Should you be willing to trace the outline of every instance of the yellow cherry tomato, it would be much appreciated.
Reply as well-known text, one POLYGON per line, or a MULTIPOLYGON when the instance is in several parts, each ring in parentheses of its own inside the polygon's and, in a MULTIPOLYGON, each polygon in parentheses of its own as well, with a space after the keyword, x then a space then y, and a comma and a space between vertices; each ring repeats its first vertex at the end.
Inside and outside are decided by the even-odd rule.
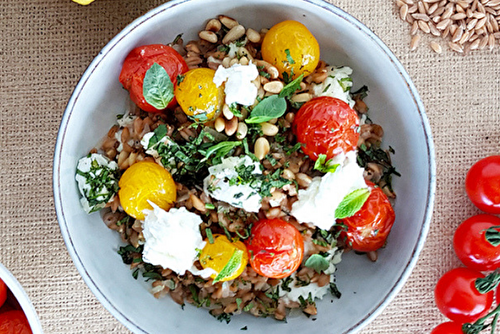
POLYGON ((153 162, 143 161, 134 164, 125 171, 119 181, 119 190, 118 194, 121 205, 126 213, 134 218, 141 220, 146 219, 143 210, 147 209, 152 210, 152 206, 147 202, 150 201, 166 211, 171 208, 176 199, 176 186, 169 172, 159 165, 153 162))
POLYGON ((184 75, 183 79, 177 85, 175 89, 175 96, 179 104, 186 115, 192 116, 200 121, 210 120, 220 113, 224 100, 224 85, 217 87, 213 81, 215 71, 208 68, 198 68, 187 71, 184 75))
POLYGON ((93 2, 95 0, 72 0, 75 2, 82 5, 87 5, 93 2))
POLYGON ((281 77, 283 77, 283 72, 287 73, 289 77, 294 79, 303 73, 306 76, 312 73, 317 66, 320 58, 320 51, 318 42, 308 29, 302 23, 292 20, 288 20, 274 25, 266 34, 262 43, 262 56, 264 60, 273 65, 278 69, 281 77))
POLYGON ((214 283, 220 281, 228 281, 237 278, 246 268, 248 261, 248 253, 245 245, 241 241, 231 242, 225 235, 217 234, 213 236, 213 243, 210 243, 209 240, 205 240, 206 244, 200 255, 200 262, 203 268, 208 268, 213 269, 216 273, 212 274, 210 278, 214 279, 214 283))

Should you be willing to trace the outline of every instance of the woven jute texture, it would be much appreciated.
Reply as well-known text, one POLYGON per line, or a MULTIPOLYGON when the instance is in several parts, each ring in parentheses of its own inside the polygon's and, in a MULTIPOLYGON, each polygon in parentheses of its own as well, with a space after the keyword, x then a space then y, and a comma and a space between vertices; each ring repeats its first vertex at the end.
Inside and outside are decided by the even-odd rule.
MULTIPOLYGON (((51 179, 53 152, 59 124, 69 97, 83 72, 102 47, 117 33, 136 18, 164 2, 160 0, 97 0, 89 6, 80 6, 69 0, 1 0, 0 7, 0 102, 2 113, 0 120, 1 159, 0 164, 0 261, 18 278, 32 300, 46 333, 130 333, 97 300, 84 283, 69 256, 61 235, 54 210, 51 179)), ((441 43, 445 51, 440 55, 432 52, 426 38, 414 53, 409 50, 410 26, 399 19, 394 3, 390 0, 331 0, 333 4, 345 10, 363 22, 383 40, 401 61, 411 76, 425 104, 435 141, 437 165, 437 192, 434 215, 426 244, 415 269, 401 292, 379 317, 363 330, 362 334, 413 333, 427 333, 444 319, 434 306, 433 289, 440 275, 459 264, 453 252, 451 242, 454 229, 461 221, 478 212, 465 196, 464 181, 467 170, 479 158, 500 152, 500 101, 499 50, 476 52, 464 57, 448 50, 445 43, 441 43)))

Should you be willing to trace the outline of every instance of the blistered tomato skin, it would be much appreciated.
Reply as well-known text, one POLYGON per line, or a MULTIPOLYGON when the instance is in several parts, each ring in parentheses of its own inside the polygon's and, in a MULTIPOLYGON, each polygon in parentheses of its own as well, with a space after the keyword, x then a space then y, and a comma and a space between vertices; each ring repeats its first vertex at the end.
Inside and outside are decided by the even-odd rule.
POLYGON ((298 230, 292 224, 280 219, 262 219, 253 225, 251 232, 251 236, 245 241, 249 254, 251 267, 260 275, 271 278, 282 278, 287 277, 297 270, 303 260, 304 244, 302 236, 298 230))
POLYGON ((228 281, 237 278, 246 268, 248 261, 248 253, 245 244, 240 241, 231 242, 225 235, 215 234, 217 235, 213 235, 213 243, 211 244, 208 239, 205 240, 206 244, 201 253, 199 259, 203 268, 212 268, 216 273, 211 275, 211 279, 215 279, 218 274, 222 271, 232 256, 236 249, 243 251, 243 255, 242 260, 233 275, 221 279, 220 281, 228 281))
POLYGON ((265 61, 270 63, 276 67, 282 78, 285 71, 293 80, 302 73, 306 76, 312 73, 317 66, 320 58, 320 51, 318 42, 308 29, 302 24, 296 21, 288 20, 277 24, 270 29, 266 34, 262 43, 262 56, 265 61))
POLYGON ((7 298, 7 287, 5 283, 0 279, 0 307, 4 304, 7 298))
POLYGON ((433 331, 429 334, 463 334, 462 327, 462 325, 458 323, 454 322, 446 322, 439 325, 433 329, 433 331))
POLYGON ((122 206, 125 212, 134 218, 141 220, 145 219, 144 209, 153 210, 152 206, 147 202, 150 201, 154 203, 164 210, 169 210, 172 206, 176 199, 176 186, 169 172, 159 165, 153 162, 142 161, 134 164, 125 171, 119 181, 119 185, 120 189, 118 195, 122 206))
MULTIPOLYGON (((491 215, 481 214, 469 218, 459 225, 454 234, 453 244, 455 252, 463 264, 469 268, 479 271, 487 271, 494 270, 500 267, 500 246, 495 246, 489 243, 485 235, 487 229, 500 225, 500 218, 491 215)), ((495 228, 495 230, 500 232, 500 228, 495 228)))
POLYGON ((486 157, 480 160, 473 165, 467 174, 465 184, 467 195, 476 207, 487 213, 494 214, 500 214, 500 155, 486 157))
POLYGON ((347 227, 347 231, 342 232, 342 236, 347 237, 348 244, 355 250, 365 252, 374 251, 384 246, 395 220, 395 214, 391 204, 387 197, 381 189, 375 186, 372 182, 366 181, 370 190, 370 194, 367 200, 359 211, 352 216, 338 221, 347 227))
POLYGON ((441 313, 453 321, 461 324, 466 323, 471 323, 483 316, 486 315, 492 304, 493 300, 493 291, 483 294, 479 293, 475 286, 475 279, 485 277, 481 273, 467 268, 456 268, 449 271, 442 276, 437 283, 434 291, 436 304, 441 313))
POLYGON ((313 160, 317 160, 319 154, 326 154, 328 160, 339 154, 348 152, 356 149, 359 137, 358 129, 359 125, 359 118, 356 112, 346 103, 339 99, 327 96, 314 98, 307 102, 300 108, 295 117, 292 130, 297 137, 298 142, 303 143, 302 151, 306 154, 313 160))
POLYGON ((184 75, 182 81, 178 83, 175 89, 175 95, 178 102, 185 114, 193 117, 201 121, 210 120, 220 113, 224 100, 224 85, 217 87, 213 80, 215 73, 214 69, 204 68, 197 68, 189 71, 184 75))
MULTIPOLYGON (((177 80, 177 76, 188 71, 188 66, 180 54, 172 48, 166 45, 158 44, 152 44, 138 47, 134 49, 129 53, 124 61, 120 75, 119 80, 123 87, 129 91, 131 100, 144 111, 156 113, 154 112, 162 112, 146 102, 143 93, 143 82, 146 73, 154 63, 157 63, 165 69, 175 87, 177 80)), ((169 104, 167 108, 170 108, 176 105, 175 97, 169 104)))
POLYGON ((32 334, 32 332, 27 319, 23 312, 19 310, 12 310, 0 314, 0 333, 5 334, 32 334))

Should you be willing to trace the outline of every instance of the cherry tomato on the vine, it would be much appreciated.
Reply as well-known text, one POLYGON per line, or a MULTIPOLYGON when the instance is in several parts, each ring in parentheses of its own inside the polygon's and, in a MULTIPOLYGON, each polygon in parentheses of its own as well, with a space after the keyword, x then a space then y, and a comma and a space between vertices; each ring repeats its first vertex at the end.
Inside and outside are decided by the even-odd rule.
POLYGON ((381 189, 368 180, 366 182, 370 190, 370 195, 360 210, 350 217, 338 221, 347 227, 347 231, 342 232, 342 235, 347 237, 348 244, 355 250, 364 252, 373 251, 383 247, 394 223, 395 219, 395 213, 387 197, 381 189))
POLYGON ((359 123, 359 118, 357 114, 348 104, 341 100, 333 97, 324 96, 315 98, 307 102, 300 108, 295 117, 293 124, 293 131, 299 142, 305 144, 302 148, 303 152, 309 156, 312 160, 317 160, 319 154, 326 154, 328 160, 339 154, 355 150, 359 137, 358 129, 359 123))
MULTIPOLYGON (((494 270, 500 267, 500 246, 493 246, 486 238, 486 230, 495 226, 500 226, 500 218, 491 215, 481 214, 469 218, 459 225, 454 234, 453 244, 456 254, 463 264, 469 268, 479 271, 487 271, 494 270)), ((500 228, 493 229, 498 231, 500 236, 500 228)))
POLYGON ((13 311, 8 311, 0 314, 0 334, 32 334, 32 332, 26 317, 22 311, 18 310, 11 310, 13 311))
POLYGON ((4 304, 7 298, 7 287, 5 283, 0 278, 0 307, 4 304))
POLYGON ((483 294, 478 291, 475 286, 475 280, 484 277, 481 273, 467 268, 456 268, 447 272, 439 279, 434 292, 436 304, 441 313, 453 321, 461 324, 466 323, 472 323, 487 313, 491 306, 493 301, 493 291, 483 294))
POLYGON ((253 269, 259 274, 266 277, 275 278, 283 278, 291 275, 300 265, 303 259, 304 247, 304 242, 301 234, 292 224, 280 219, 262 219, 255 223, 252 228, 250 237, 245 242, 249 253, 250 263, 253 269))
POLYGON ((465 184, 467 195, 476 207, 485 212, 493 214, 500 214, 500 155, 495 155, 484 158, 475 163, 470 169, 467 174, 465 184))
POLYGON ((446 322, 441 324, 434 328, 430 334, 463 334, 462 328, 462 324, 461 324, 454 322, 446 322))
MULTIPOLYGON (((129 91, 131 100, 144 111, 151 112, 161 112, 146 101, 143 92, 143 83, 146 73, 151 67, 155 63, 163 67, 169 75, 170 79, 175 87, 178 75, 188 71, 188 66, 180 54, 174 49, 166 45, 158 44, 152 44, 138 47, 132 50, 125 59, 119 78, 120 83, 129 91)), ((173 107, 176 103, 175 98, 169 103, 168 107, 173 107)))

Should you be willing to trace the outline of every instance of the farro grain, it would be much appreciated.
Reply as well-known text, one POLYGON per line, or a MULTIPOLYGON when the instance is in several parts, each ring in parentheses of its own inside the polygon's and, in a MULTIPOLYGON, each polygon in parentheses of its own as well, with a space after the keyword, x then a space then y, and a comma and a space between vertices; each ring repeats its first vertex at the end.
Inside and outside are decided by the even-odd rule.
POLYGON ((472 21, 471 19, 467 25, 467 30, 471 30, 474 29, 478 22, 478 19, 472 19, 472 21))
POLYGON ((451 49, 456 52, 463 53, 463 47, 460 45, 456 43, 450 42, 448 44, 450 48, 451 49))
POLYGON ((471 47, 470 45, 471 50, 475 50, 479 48, 480 40, 481 39, 476 39, 475 41, 471 43, 471 47))
POLYGON ((442 52, 442 48, 439 44, 435 42, 431 42, 430 45, 430 46, 432 49, 434 51, 439 54, 443 53, 442 52))
POLYGON ((407 11, 409 14, 416 13, 418 10, 418 6, 416 5, 411 5, 413 6, 409 6, 407 11))
POLYGON ((469 31, 465 31, 462 36, 460 40, 458 42, 459 44, 463 44, 468 41, 471 34, 469 31))
POLYGON ((406 4, 405 3, 403 0, 396 0, 396 3, 397 7, 400 7, 406 4))
POLYGON ((464 32, 463 29, 459 28, 457 28, 452 36, 451 40, 455 43, 459 41, 462 37, 464 32))
POLYGON ((478 49, 482 50, 486 47, 488 43, 489 37, 490 36, 486 35, 485 36, 481 38, 478 48, 478 49))
POLYGON ((410 15, 414 18, 414 19, 423 21, 427 22, 431 20, 430 19, 428 15, 427 14, 415 13, 410 15))
POLYGON ((443 32, 442 37, 443 39, 447 37, 450 33, 450 30, 451 26, 448 26, 443 32))
POLYGON ((489 21, 487 22, 490 23, 491 23, 493 32, 498 32, 499 30, 499 25, 497 20, 492 17, 491 17, 489 21))
POLYGON ((437 2, 433 4, 432 4, 429 8, 427 12, 428 15, 430 15, 434 13, 438 8, 438 4, 437 2))
POLYGON ((452 21, 448 18, 443 20, 438 23, 437 22, 436 28, 440 30, 442 30, 446 29, 446 27, 450 25, 452 21))
POLYGON ((458 20, 466 18, 468 16, 464 13, 459 13, 452 15, 450 18, 453 20, 458 20))
POLYGON ((488 46, 491 51, 494 47, 495 43, 495 36, 491 34, 489 35, 488 46))
POLYGON ((419 13, 424 14, 426 13, 426 9, 424 5, 424 2, 420 1, 417 4, 419 13))
POLYGON ((439 36, 441 35, 441 32, 438 30, 433 22, 428 22, 428 25, 430 29, 431 34, 438 37, 439 36))
POLYGON ((426 33, 430 33, 430 28, 426 21, 419 20, 418 23, 420 30, 421 30, 426 33))
POLYGON ((421 38, 420 35, 414 35, 410 43, 410 50, 413 51, 418 47, 419 43, 421 38))

